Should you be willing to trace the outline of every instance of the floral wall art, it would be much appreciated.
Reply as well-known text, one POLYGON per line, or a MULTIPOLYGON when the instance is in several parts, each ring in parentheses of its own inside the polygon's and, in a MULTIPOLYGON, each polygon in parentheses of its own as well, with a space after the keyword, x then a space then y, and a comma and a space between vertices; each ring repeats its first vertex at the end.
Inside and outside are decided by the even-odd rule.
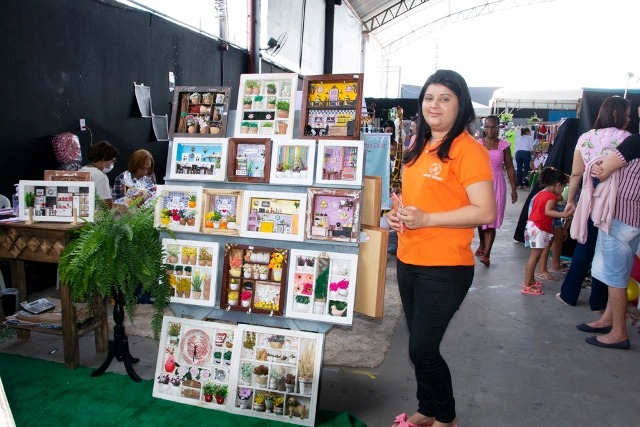
POLYGON ((224 190, 205 188, 203 191, 203 214, 201 232, 208 234, 216 234, 239 235, 239 226, 242 213, 242 207, 243 191, 239 190, 224 190))
POLYGON ((199 231, 201 219, 202 187, 163 185, 165 186, 158 186, 156 208, 154 225, 158 227, 165 227, 171 230, 197 233, 199 231))

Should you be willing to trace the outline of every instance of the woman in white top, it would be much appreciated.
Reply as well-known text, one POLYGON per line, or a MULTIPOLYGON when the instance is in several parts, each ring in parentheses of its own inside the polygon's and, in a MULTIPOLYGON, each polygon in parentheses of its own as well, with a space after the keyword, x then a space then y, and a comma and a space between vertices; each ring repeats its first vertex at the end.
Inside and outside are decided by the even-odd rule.
POLYGON ((90 172, 91 178, 95 185, 96 202, 99 198, 105 201, 108 208, 112 208, 112 196, 111 189, 107 175, 114 167, 119 150, 106 141, 98 141, 88 149, 87 156, 90 163, 79 170, 90 172))
POLYGON ((534 141, 531 135, 530 129, 526 127, 521 129, 521 134, 516 141, 515 146, 516 172, 517 178, 517 186, 520 188, 526 188, 528 185, 527 179, 530 169, 530 164, 532 157, 531 153, 533 150, 534 141))

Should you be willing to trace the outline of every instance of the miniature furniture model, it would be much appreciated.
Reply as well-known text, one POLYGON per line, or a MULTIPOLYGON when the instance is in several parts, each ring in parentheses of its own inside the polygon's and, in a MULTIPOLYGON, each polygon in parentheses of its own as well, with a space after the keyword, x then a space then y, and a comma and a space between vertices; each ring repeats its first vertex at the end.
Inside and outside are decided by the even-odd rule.
MULTIPOLYGON (((13 286, 18 288, 20 301, 27 300, 27 290, 25 270, 25 261, 33 261, 57 264, 60 256, 70 239, 70 232, 82 226, 63 223, 35 223, 27 226, 23 221, 15 223, 0 223, 0 258, 6 258, 10 260, 13 286)), ((22 325, 10 325, 17 329, 17 337, 23 339, 29 339, 31 331, 63 335, 64 359, 67 368, 74 369, 79 365, 79 348, 78 337, 95 329, 95 344, 97 353, 107 351, 108 333, 108 325, 106 315, 106 304, 102 301, 94 301, 94 316, 81 325, 77 325, 75 308, 72 302, 72 292, 70 286, 60 286, 60 295, 62 310, 62 329, 51 329, 22 325)))

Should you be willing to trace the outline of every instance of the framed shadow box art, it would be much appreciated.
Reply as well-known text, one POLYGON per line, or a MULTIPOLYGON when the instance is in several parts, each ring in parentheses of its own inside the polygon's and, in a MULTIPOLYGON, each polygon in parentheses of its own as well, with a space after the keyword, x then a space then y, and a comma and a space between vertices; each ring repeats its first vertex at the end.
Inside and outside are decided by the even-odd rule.
POLYGON ((158 187, 154 226, 159 227, 165 227, 171 230, 196 233, 200 230, 201 219, 202 187, 190 186, 176 186, 164 185, 158 187))
POLYGON ((197 139, 191 138, 177 137, 173 139, 169 175, 168 179, 177 180, 222 181, 225 179, 228 140, 225 138, 209 138, 197 139))
POLYGON ((357 243, 360 229, 360 208, 361 190, 334 189, 320 188, 308 188, 308 200, 305 225, 306 224, 305 238, 309 240, 324 240, 357 243))
POLYGON ((253 246, 231 244, 227 243, 225 247, 220 303, 222 309, 241 311, 281 316, 283 312, 288 259, 288 250, 253 246))
POLYGON ((363 74, 336 74, 334 75, 318 75, 305 77, 303 84, 302 102, 299 129, 300 138, 307 139, 347 139, 354 140, 359 139, 362 107, 363 74))
POLYGON ((234 135, 246 134, 250 136, 254 134, 268 135, 275 138, 292 138, 293 132, 298 75, 294 73, 276 73, 272 74, 243 74, 240 79, 235 130, 234 135))
POLYGON ((294 241, 304 241, 304 225, 307 195, 302 193, 290 193, 259 191, 243 191, 243 210, 240 231, 240 237, 294 241))
POLYGON ((169 137, 186 136, 194 138, 225 137, 229 106, 230 87, 203 87, 179 86, 175 88, 169 132, 169 137))
POLYGON ((206 242, 163 238, 162 244, 166 254, 165 261, 166 270, 172 287, 171 292, 171 302, 194 305, 214 307, 217 293, 216 288, 218 249, 218 244, 214 242, 206 242))
POLYGON ((242 207, 243 191, 239 190, 225 190, 206 188, 203 191, 203 208, 202 225, 200 229, 202 233, 210 234, 239 235, 240 223, 242 216, 242 207))
POLYGON ((292 249, 289 271, 286 313, 287 317, 315 320, 332 323, 351 325, 353 318, 358 262, 358 255, 352 254, 292 249))
POLYGON ((63 222, 72 223, 82 220, 92 222, 94 217, 95 205, 95 187, 92 181, 35 181, 21 180, 18 185, 19 205, 19 219, 23 221, 63 222))
POLYGON ((313 184, 313 173, 315 162, 315 154, 316 146, 315 141, 297 140, 292 140, 288 141, 274 141, 272 146, 270 178, 269 182, 273 184, 298 185, 303 185, 307 186, 313 184))
POLYGON ((227 171, 227 179, 231 182, 258 183, 267 183, 270 175, 271 151, 271 140, 267 138, 230 138, 229 141, 227 171))
POLYGON ((364 165, 364 145, 363 141, 328 141, 320 140, 318 143, 318 152, 316 164, 316 185, 325 185, 338 186, 343 185, 358 186, 362 185, 362 181, 364 165))

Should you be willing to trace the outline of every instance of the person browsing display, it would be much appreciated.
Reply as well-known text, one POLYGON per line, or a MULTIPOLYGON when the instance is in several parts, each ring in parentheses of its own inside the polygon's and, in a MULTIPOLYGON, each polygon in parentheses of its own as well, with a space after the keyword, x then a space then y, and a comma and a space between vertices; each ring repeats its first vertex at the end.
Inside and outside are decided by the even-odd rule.
POLYGON ((456 422, 455 402, 449 367, 440 353, 440 343, 453 316, 463 301, 472 283, 474 272, 474 256, 471 247, 475 227, 495 221, 496 207, 489 153, 467 132, 475 116, 468 87, 462 76, 452 70, 439 70, 428 78, 420 93, 421 113, 417 120, 416 141, 403 155, 402 195, 394 197, 393 207, 387 215, 388 225, 399 234, 397 270, 399 290, 409 332, 409 355, 415 368, 418 408, 412 415, 401 414, 395 418, 394 427, 413 425, 454 426, 456 422))
POLYGON ((143 202, 151 198, 155 194, 156 184, 152 177, 154 174, 154 159, 150 152, 141 148, 130 155, 127 170, 118 175, 114 181, 113 191, 112 191, 114 203, 119 204, 123 204, 128 206, 135 200, 141 197, 143 202))
POLYGON ((90 163, 81 168, 80 171, 90 172, 91 180, 95 183, 96 205, 98 207, 98 198, 102 199, 108 208, 112 208, 112 198, 111 189, 108 178, 106 174, 112 171, 119 153, 119 150, 106 141, 98 141, 88 149, 87 156, 90 163))

